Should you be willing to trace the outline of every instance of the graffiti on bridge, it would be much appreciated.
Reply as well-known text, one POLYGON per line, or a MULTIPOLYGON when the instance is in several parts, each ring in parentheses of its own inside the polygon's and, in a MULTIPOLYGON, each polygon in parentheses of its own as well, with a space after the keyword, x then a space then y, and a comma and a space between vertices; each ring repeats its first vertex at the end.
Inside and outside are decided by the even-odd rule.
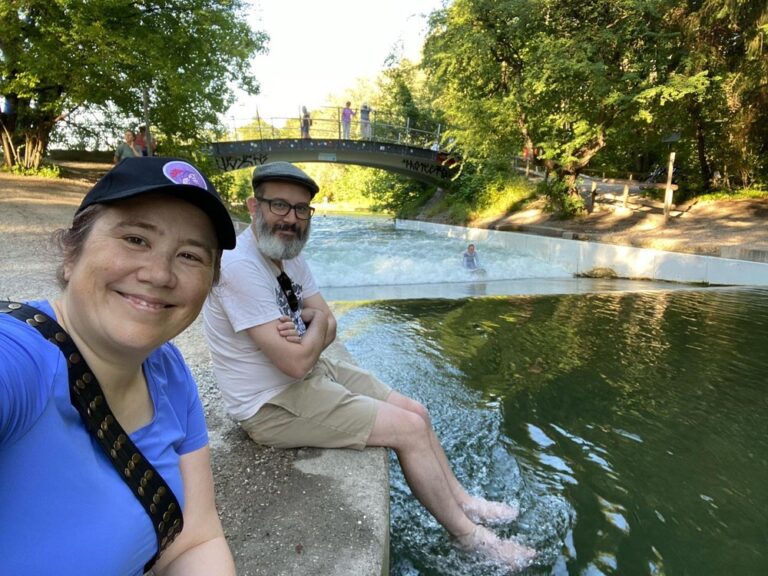
POLYGON ((216 161, 217 167, 224 171, 235 170, 248 167, 261 165, 269 161, 269 154, 260 153, 258 154, 226 155, 216 156, 216 161))
POLYGON ((443 179, 450 179, 451 175, 451 170, 445 166, 422 161, 404 158, 402 161, 404 166, 410 171, 434 177, 436 176, 443 179))

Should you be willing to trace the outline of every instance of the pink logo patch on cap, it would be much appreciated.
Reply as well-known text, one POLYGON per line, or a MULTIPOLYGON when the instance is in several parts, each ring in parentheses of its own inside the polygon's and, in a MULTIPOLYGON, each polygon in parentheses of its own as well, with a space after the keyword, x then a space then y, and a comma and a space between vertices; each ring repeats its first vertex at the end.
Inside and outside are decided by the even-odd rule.
POLYGON ((177 184, 196 186, 207 191, 207 185, 203 176, 195 167, 188 163, 180 161, 171 161, 163 166, 163 173, 168 179, 177 184))

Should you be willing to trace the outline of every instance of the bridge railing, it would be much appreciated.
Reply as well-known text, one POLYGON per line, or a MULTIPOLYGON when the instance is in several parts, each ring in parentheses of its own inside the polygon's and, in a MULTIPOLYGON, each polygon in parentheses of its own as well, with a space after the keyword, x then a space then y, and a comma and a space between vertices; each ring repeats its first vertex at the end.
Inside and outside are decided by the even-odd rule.
MULTIPOLYGON (((359 121, 359 112, 350 123, 350 140, 367 140, 379 142, 394 143, 435 150, 441 149, 441 130, 439 124, 434 130, 425 130, 412 126, 410 120, 406 118, 404 124, 396 119, 390 118, 383 114, 372 110, 369 122, 359 121)), ((258 116, 242 126, 235 127, 234 118, 231 136, 234 141, 248 140, 302 138, 300 113, 295 116, 273 117, 264 118, 258 116)), ((309 131, 309 139, 342 139, 341 108, 328 108, 313 111, 309 131)))

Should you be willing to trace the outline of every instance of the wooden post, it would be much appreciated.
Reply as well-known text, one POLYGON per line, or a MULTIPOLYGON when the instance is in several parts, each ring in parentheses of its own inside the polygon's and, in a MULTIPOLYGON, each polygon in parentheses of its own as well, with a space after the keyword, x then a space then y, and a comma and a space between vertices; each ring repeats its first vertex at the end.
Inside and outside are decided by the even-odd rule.
POLYGON ((143 110, 145 130, 145 144, 147 147, 147 154, 149 157, 153 156, 153 140, 150 128, 149 105, 149 98, 148 89, 145 85, 143 89, 143 110))
POLYGON ((623 190, 623 195, 622 204, 625 209, 627 206, 628 197, 629 189, 629 185, 625 183, 623 190))
POLYGON ((590 200, 588 208, 588 212, 593 212, 594 210, 596 197, 597 185, 593 179, 591 186, 590 195, 590 200))
POLYGON ((665 192, 664 209, 664 224, 666 224, 668 220, 672 202, 673 196, 672 180, 675 156, 675 152, 671 152, 669 159, 667 180, 665 192))

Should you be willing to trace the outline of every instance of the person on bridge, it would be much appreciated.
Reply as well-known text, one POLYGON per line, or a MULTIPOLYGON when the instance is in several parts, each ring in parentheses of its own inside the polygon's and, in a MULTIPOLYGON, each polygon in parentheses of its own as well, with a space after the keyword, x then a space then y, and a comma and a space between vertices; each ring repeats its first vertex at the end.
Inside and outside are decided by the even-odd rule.
POLYGON ((312 122, 310 114, 305 106, 302 107, 301 126, 301 138, 306 139, 310 139, 310 129, 312 122))
POLYGON ((370 115, 372 111, 367 102, 364 102, 360 109, 360 122, 361 138, 366 140, 370 140, 372 136, 371 132, 370 115))
POLYGON ((351 121, 352 117, 356 115, 355 111, 351 109, 351 102, 347 101, 345 106, 342 110, 341 115, 342 139, 348 140, 350 137, 351 121))
POLYGON ((479 552, 508 567, 521 568, 529 564, 536 552, 510 539, 503 539, 481 524, 512 521, 518 515, 518 507, 469 495, 456 478, 432 427, 426 407, 392 389, 358 366, 320 354, 336 339, 336 321, 301 253, 308 239, 314 210, 309 204, 320 188, 306 173, 288 162, 274 162, 257 167, 251 180, 255 195, 246 201, 253 222, 238 237, 236 250, 223 256, 221 282, 213 289, 204 306, 204 332, 212 355, 214 370, 227 410, 256 443, 285 448, 309 447, 362 449, 367 446, 381 446, 394 449, 413 494, 456 540, 460 547, 479 552))
POLYGON ((169 342, 194 322, 212 285, 217 281, 222 250, 235 247, 235 230, 226 208, 214 187, 194 166, 178 158, 126 158, 116 165, 84 197, 69 227, 55 233, 62 259, 56 274, 62 290, 55 299, 0 304, 0 573, 28 574, 141 576, 154 564, 157 574, 235 575, 235 567, 216 509, 207 430, 197 385, 179 350, 169 342))

